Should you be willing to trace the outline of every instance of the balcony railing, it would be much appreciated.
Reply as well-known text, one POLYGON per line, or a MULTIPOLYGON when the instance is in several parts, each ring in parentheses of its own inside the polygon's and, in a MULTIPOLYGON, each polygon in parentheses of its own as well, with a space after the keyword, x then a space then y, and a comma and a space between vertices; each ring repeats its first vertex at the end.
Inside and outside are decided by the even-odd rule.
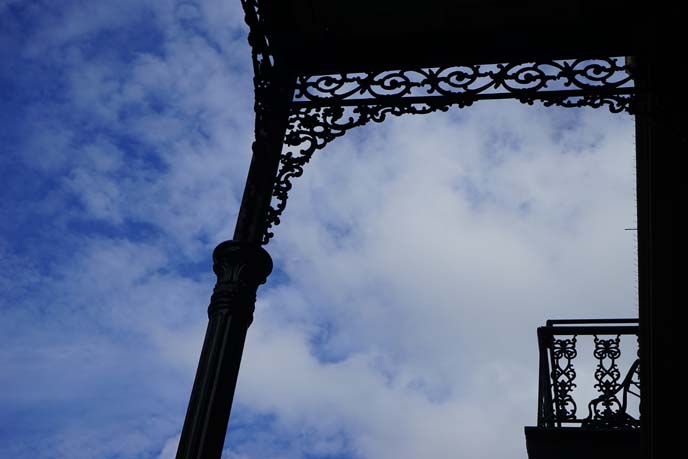
POLYGON ((538 328, 539 362, 538 428, 582 427, 589 429, 636 429, 640 427, 639 413, 640 393, 638 339, 639 328, 637 319, 612 319, 608 320, 549 320, 544 327, 538 328), (579 378, 584 373, 588 378, 579 378))

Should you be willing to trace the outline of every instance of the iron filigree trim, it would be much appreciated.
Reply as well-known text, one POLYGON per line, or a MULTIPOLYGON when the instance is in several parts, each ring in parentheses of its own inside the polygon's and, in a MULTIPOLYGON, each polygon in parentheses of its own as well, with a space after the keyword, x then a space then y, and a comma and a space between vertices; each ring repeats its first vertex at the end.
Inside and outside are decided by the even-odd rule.
POLYGON ((518 99, 540 93, 555 93, 564 91, 582 94, 598 94, 600 90, 618 95, 633 92, 633 80, 628 66, 621 64, 621 58, 606 58, 593 60, 570 60, 535 63, 520 63, 485 65, 468 65, 448 67, 332 75, 300 76, 297 80, 294 97, 295 104, 305 106, 343 104, 358 105, 373 100, 408 98, 468 96, 473 99, 514 98, 518 99))
MULTIPOLYGON (((640 428, 639 407, 641 394, 640 387, 639 356, 635 359, 624 373, 622 369, 626 364, 621 364, 622 346, 630 345, 631 339, 622 342, 622 336, 638 338, 638 319, 594 319, 572 320, 548 320, 548 325, 538 329, 540 353, 540 379, 538 414, 538 426, 547 427, 579 426, 590 429, 636 429, 640 428), (589 338, 593 343, 592 355, 582 355, 577 347, 582 343, 587 345, 589 338), (587 417, 579 417, 577 404, 584 401, 587 405, 587 417), (585 377, 582 391, 576 386, 581 384, 577 369, 585 377), (590 400, 588 395, 590 388, 597 392, 590 400), (588 383, 588 373, 592 380, 588 383), (546 354, 550 359, 543 359, 546 354)), ((639 346, 636 351, 636 357, 639 353, 639 346)))
POLYGON ((621 357, 620 338, 618 334, 615 338, 603 339, 594 336, 594 348, 593 355, 598 362, 594 375, 596 382, 594 386, 600 394, 588 404, 588 416, 581 424, 586 427, 621 428, 640 428, 640 421, 627 412, 629 394, 640 398, 639 363, 639 358, 632 364, 624 380, 620 383, 621 374, 617 361, 621 357))
POLYGON ((280 167, 273 190, 274 205, 269 209, 267 230, 262 241, 265 245, 274 234, 270 229, 280 223, 280 217, 286 207, 288 194, 292 187, 292 179, 302 175, 305 166, 311 159, 315 151, 323 148, 331 141, 342 136, 350 129, 372 122, 381 123, 390 115, 395 116, 406 114, 424 114, 436 111, 447 111, 451 106, 447 103, 439 100, 431 103, 400 105, 364 105, 356 107, 345 107, 337 106, 310 108, 293 108, 284 141, 286 148, 280 159, 280 167))
MULTIPOLYGON (((273 190, 273 203, 268 212, 263 244, 267 244, 273 235, 272 228, 280 223, 280 217, 285 209, 292 179, 302 175, 304 166, 309 162, 314 152, 353 128, 372 122, 382 122, 388 115, 419 114, 448 110, 451 106, 466 107, 479 100, 512 99, 531 105, 537 101, 546 106, 607 108, 614 113, 627 112, 632 114, 635 89, 630 66, 623 64, 619 57, 593 60, 579 60, 487 65, 471 65, 437 68, 331 75, 299 76, 296 80, 280 166, 273 190)), ((266 79, 256 79, 257 115, 265 107, 258 90, 266 79)))
POLYGON ((576 372, 573 365, 573 360, 577 357, 576 343, 578 337, 574 336, 569 339, 553 339, 551 350, 552 364, 551 379, 553 384, 554 398, 554 404, 556 416, 559 421, 572 420, 576 419, 577 405, 571 394, 575 387, 576 372), (562 359, 564 362, 562 366, 562 359))

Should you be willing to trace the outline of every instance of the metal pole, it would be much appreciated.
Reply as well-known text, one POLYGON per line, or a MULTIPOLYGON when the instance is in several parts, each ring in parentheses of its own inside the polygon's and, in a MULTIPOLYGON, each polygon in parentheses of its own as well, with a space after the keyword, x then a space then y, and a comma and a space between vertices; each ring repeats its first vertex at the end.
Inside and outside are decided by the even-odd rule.
POLYGON ((271 258, 264 249, 249 243, 228 241, 218 245, 213 254, 213 269, 218 279, 208 308, 209 322, 177 454, 177 459, 208 459, 221 457, 247 329, 253 318, 256 291, 259 285, 264 283, 272 268, 271 258))
POLYGON ((218 278, 208 309, 209 321, 176 458, 181 459, 220 459, 223 448, 247 330, 252 321, 258 286, 265 282, 272 269, 272 261, 268 253, 261 246, 287 124, 293 84, 272 70, 269 79, 256 79, 256 128, 252 159, 234 234, 234 240, 221 243, 213 253, 213 269, 218 278))

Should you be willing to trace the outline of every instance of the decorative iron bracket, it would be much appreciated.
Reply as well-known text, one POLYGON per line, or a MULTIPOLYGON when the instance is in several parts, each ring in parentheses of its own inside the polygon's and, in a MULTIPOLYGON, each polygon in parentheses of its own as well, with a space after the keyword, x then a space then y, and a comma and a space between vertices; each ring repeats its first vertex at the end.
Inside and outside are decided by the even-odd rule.
MULTIPOLYGON (((637 92, 632 75, 633 66, 620 57, 585 60, 557 60, 542 62, 466 65, 437 68, 415 68, 385 71, 321 75, 296 75, 288 120, 278 172, 272 193, 273 203, 269 208, 262 242, 266 245, 273 234, 270 229, 279 224, 292 186, 292 179, 299 177, 315 151, 323 148, 331 141, 342 136, 350 129, 372 122, 382 123, 388 115, 421 114, 448 110, 451 106, 467 107, 479 100, 512 99, 531 105, 537 101, 546 106, 607 108, 613 113, 634 113, 634 99, 637 92)), ((257 0, 242 0, 250 29, 249 42, 253 48, 256 95, 257 131, 260 118, 270 105, 271 70, 275 64, 259 13, 257 0)))

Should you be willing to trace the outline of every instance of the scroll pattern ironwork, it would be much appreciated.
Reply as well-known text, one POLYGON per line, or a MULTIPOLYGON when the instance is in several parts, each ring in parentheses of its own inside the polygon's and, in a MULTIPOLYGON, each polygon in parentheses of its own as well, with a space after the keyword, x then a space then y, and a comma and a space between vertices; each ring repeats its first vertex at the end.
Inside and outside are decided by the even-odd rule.
POLYGON ((572 361, 576 358, 577 354, 576 345, 577 339, 575 335, 572 339, 553 339, 551 349, 551 353, 553 365, 551 375, 553 386, 555 411, 557 417, 560 421, 567 420, 572 420, 576 418, 577 407, 571 393, 576 386, 574 382, 576 374, 572 361), (563 359, 564 365, 561 364, 563 359))
MULTIPOLYGON (((273 66, 274 62, 267 36, 265 32, 266 28, 256 0, 241 0, 242 6, 245 14, 244 18, 246 23, 249 27, 248 42, 252 50, 252 54, 254 70, 254 82, 257 83, 268 79, 265 73, 266 69, 273 66)), ((260 99, 260 94, 256 93, 256 99, 260 99)))
POLYGON ((259 135, 260 127, 265 124, 265 116, 271 109, 276 100, 280 99, 277 93, 285 90, 279 86, 279 79, 276 74, 275 63, 275 58, 270 48, 269 40, 265 32, 266 28, 256 0, 241 0, 245 15, 245 21, 249 27, 248 41, 252 51, 252 59, 254 74, 254 87, 255 91, 254 108, 256 115, 256 139, 259 135))
POLYGON ((609 59, 557 61, 534 63, 456 66, 452 67, 333 75, 301 76, 297 77, 280 166, 273 191, 273 204, 269 210, 263 244, 267 243, 273 235, 272 228, 280 223, 280 217, 285 209, 293 179, 302 175, 304 167, 315 152, 353 128, 372 122, 380 123, 390 115, 421 114, 447 110, 453 106, 463 108, 481 100, 513 98, 530 105, 540 102, 547 106, 608 108, 612 113, 627 112, 632 113, 634 88, 630 66, 623 65, 618 57, 609 59))
POLYGON ((518 63, 487 65, 468 65, 448 67, 332 75, 302 76, 297 79, 294 97, 295 105, 311 106, 321 104, 330 105, 357 105, 371 99, 378 101, 388 99, 431 97, 447 97, 453 100, 473 101, 482 99, 513 98, 526 100, 546 97, 548 93, 570 96, 578 94, 593 96, 606 101, 605 105, 615 112, 628 109, 629 96, 633 91, 633 80, 628 66, 621 64, 618 57, 592 60, 569 60, 532 63, 518 63))
POLYGON ((590 427, 616 427, 639 428, 639 421, 627 414, 627 400, 629 393, 640 398, 639 365, 639 359, 634 362, 623 382, 619 382, 621 372, 616 362, 621 357, 620 338, 618 334, 616 338, 600 339, 595 335, 594 340, 594 357, 599 361, 594 376, 597 382, 594 386, 601 394, 589 403, 589 413, 587 418, 583 421, 583 425, 590 427), (633 392, 632 386, 638 392, 633 392))
MULTIPOLYGON (((552 326, 542 327, 538 333, 544 332, 547 338, 539 345, 547 349, 549 356, 549 364, 541 365, 540 371, 549 373, 548 384, 540 389, 540 399, 545 402, 544 411, 540 412, 538 425, 551 426, 560 426, 564 424, 575 424, 589 428, 620 428, 635 429, 641 426, 636 414, 637 406, 631 405, 631 396, 640 400, 639 348, 636 354, 636 358, 623 373, 620 366, 622 335, 638 335, 638 325, 599 325, 600 321, 587 320, 582 322, 594 326, 552 326), (592 356, 595 362, 591 385, 598 394, 587 403, 588 412, 586 417, 578 416, 577 411, 576 387, 580 382, 573 362, 580 358, 577 347, 582 339, 590 336, 593 345, 592 356)), ((637 320, 627 319, 618 319, 613 323, 637 324, 637 320)))
POLYGON ((621 375, 618 365, 615 363, 622 353, 619 348, 620 340, 620 335, 615 338, 605 339, 601 339, 596 336, 594 338, 594 357, 599 361, 594 375, 596 382, 594 386, 602 395, 599 403, 593 404, 592 419, 599 420, 611 417, 619 410, 621 404, 616 394, 619 388, 619 379, 621 375))
POLYGON ((287 148, 282 154, 280 167, 273 190, 274 205, 269 209, 267 230, 263 240, 265 245, 274 234, 269 230, 280 223, 280 217, 286 206, 288 194, 292 187, 292 180, 302 175, 306 164, 310 161, 314 152, 325 147, 331 141, 342 136, 350 129, 372 122, 381 123, 390 115, 395 116, 406 114, 424 114, 436 111, 447 111, 452 104, 439 100, 426 103, 403 105, 364 105, 356 107, 343 107, 339 106, 308 108, 296 108, 292 110, 284 143, 287 148))

